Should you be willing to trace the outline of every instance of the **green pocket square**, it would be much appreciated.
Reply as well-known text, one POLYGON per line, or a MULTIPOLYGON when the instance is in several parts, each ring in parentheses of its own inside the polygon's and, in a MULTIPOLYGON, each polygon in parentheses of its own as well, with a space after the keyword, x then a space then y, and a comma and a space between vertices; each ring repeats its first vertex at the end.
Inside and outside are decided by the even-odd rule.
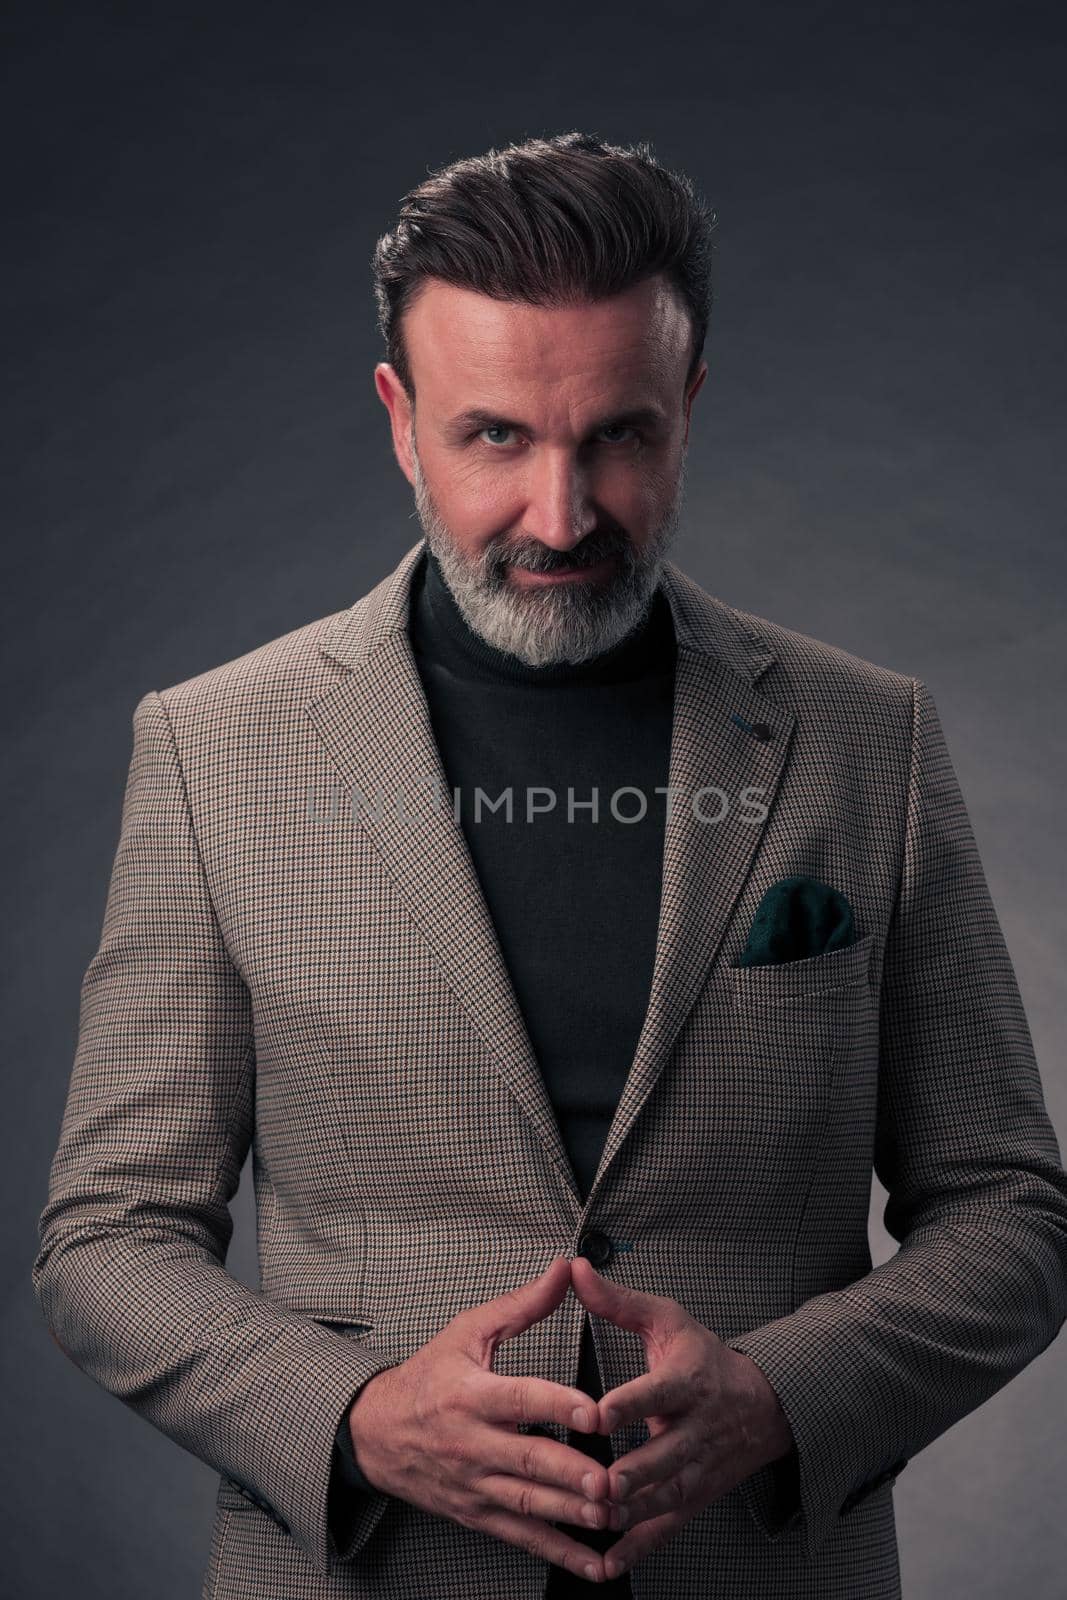
POLYGON ((756 910, 745 948, 738 962, 740 966, 764 965, 807 958, 852 943, 856 937, 851 905, 844 894, 812 877, 795 876, 779 880, 767 889, 756 910))

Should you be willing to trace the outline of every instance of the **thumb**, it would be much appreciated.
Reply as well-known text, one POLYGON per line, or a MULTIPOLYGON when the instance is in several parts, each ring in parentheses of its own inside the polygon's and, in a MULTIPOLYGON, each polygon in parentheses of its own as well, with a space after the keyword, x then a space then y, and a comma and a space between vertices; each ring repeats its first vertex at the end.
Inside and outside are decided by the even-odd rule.
POLYGON ((611 1321, 618 1326, 640 1333, 650 1330, 656 1322, 661 1322, 667 1307, 663 1297, 647 1294, 617 1282, 598 1273, 586 1257, 578 1255, 571 1262, 573 1287, 578 1298, 588 1311, 611 1321))
POLYGON ((515 1336, 552 1313, 563 1300, 570 1285, 570 1264, 568 1258, 560 1256, 539 1276, 471 1309, 468 1313, 471 1331, 478 1337, 495 1343, 515 1336))

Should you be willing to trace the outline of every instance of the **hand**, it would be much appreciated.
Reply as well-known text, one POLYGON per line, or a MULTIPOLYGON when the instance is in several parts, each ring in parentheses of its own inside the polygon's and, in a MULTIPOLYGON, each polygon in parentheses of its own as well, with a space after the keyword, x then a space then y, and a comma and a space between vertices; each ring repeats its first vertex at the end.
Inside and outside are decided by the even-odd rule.
POLYGON ((409 1359, 374 1375, 361 1389, 349 1412, 349 1426, 359 1466, 372 1486, 430 1512, 497 1537, 596 1583, 604 1579, 603 1555, 550 1525, 555 1521, 605 1527, 609 1520, 607 1469, 577 1449, 551 1438, 518 1433, 519 1423, 551 1421, 590 1434, 597 1428, 597 1402, 581 1390, 536 1377, 504 1377, 491 1370, 496 1345, 550 1315, 562 1301, 571 1283, 570 1263, 559 1256, 543 1275, 484 1304, 462 1311, 409 1359), (583 1479, 591 1475, 590 1494, 583 1493, 583 1479))
POLYGON ((641 1335, 649 1372, 605 1394, 598 1402, 598 1431, 607 1435, 633 1419, 646 1418, 650 1440, 617 1459, 610 1469, 610 1497, 628 1510, 627 1530, 605 1555, 605 1577, 613 1578, 665 1542, 704 1507, 720 1498, 760 1467, 789 1453, 795 1441, 771 1384, 750 1358, 729 1348, 673 1299, 629 1289, 599 1275, 584 1256, 571 1260, 572 1286, 587 1310, 641 1335))

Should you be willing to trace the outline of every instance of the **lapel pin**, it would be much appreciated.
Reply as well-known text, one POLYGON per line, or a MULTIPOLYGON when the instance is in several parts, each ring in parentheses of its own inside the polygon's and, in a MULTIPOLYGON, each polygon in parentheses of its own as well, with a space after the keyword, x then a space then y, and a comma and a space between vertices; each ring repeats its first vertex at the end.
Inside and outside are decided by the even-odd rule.
POLYGON ((750 733, 761 741, 766 741, 772 738, 773 732, 772 728, 765 722, 749 723, 737 712, 731 714, 731 720, 745 731, 750 733))

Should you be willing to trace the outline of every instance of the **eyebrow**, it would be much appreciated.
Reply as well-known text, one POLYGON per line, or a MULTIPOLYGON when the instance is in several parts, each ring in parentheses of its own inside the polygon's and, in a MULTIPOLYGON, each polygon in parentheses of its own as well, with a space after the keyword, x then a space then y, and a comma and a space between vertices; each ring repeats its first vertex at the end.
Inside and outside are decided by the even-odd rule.
MULTIPOLYGON (((507 428, 534 436, 534 430, 522 422, 507 418, 496 412, 481 408, 472 408, 464 411, 451 418, 445 426, 446 437, 456 439, 471 431, 477 431, 491 426, 507 428)), ((604 416, 593 423, 591 432, 595 433, 608 426, 640 426, 653 428, 667 421, 665 413, 656 405, 633 407, 604 416)))

